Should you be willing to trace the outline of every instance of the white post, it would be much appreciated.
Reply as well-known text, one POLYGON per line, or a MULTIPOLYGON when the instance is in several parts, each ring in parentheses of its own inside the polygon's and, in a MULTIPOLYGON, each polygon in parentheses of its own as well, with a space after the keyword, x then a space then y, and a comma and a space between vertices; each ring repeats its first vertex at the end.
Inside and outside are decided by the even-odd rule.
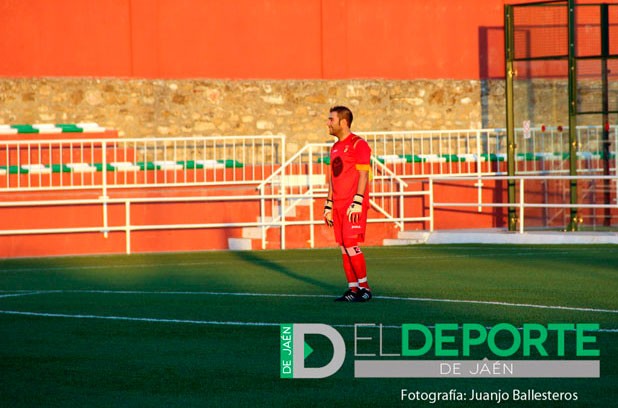
POLYGON ((402 232, 405 228, 405 221, 404 209, 405 205, 404 194, 404 187, 402 183, 398 181, 400 193, 399 201, 400 207, 400 225, 401 225, 400 229, 402 232))
POLYGON ((101 147, 102 151, 102 195, 100 198, 103 203, 103 228, 104 238, 108 238, 109 234, 108 227, 108 206, 107 202, 108 198, 107 187, 107 167, 106 146, 106 142, 102 141, 101 147))
POLYGON ((286 168, 284 168, 281 175, 280 188, 280 202, 279 211, 281 212, 280 217, 280 238, 281 242, 280 245, 282 250, 284 250, 286 245, 285 246, 286 238, 285 234, 286 222, 286 193, 285 189, 286 179, 286 168))
POLYGON ((430 232, 434 232, 434 206, 433 185, 433 178, 429 176, 429 205, 430 227, 430 232))
MULTIPOLYGON (((281 173, 281 204, 280 206, 281 216, 280 220, 281 224, 280 232, 281 244, 281 249, 285 249, 285 202, 286 198, 285 191, 286 168, 284 167, 281 173)), ((281 165, 284 166, 286 161, 285 160, 286 154, 285 149, 286 147, 285 143, 282 143, 281 152, 281 165)))
POLYGON ((520 215, 519 219, 520 223, 520 227, 519 229, 520 235, 524 233, 524 177, 520 178, 520 190, 519 194, 520 198, 520 215))
POLYGON ((266 249, 266 236, 265 213, 265 205, 264 190, 265 186, 261 186, 260 188, 259 186, 260 196, 260 218, 259 225, 260 223, 261 232, 262 250, 266 249))
POLYGON ((126 240, 125 238, 126 244, 126 254, 131 254, 131 229, 130 206, 130 201, 128 200, 126 201, 125 202, 125 232, 126 240))
POLYGON ((315 233, 314 228, 315 230, 314 219, 314 202, 313 177, 313 148, 314 147, 310 146, 309 153, 309 192, 308 197, 310 205, 309 204, 310 216, 310 238, 309 240, 310 248, 314 248, 315 244, 315 233))
POLYGON ((481 147, 480 136, 480 130, 477 130, 476 134, 477 144, 477 172, 478 180, 476 186, 477 186, 477 190, 478 206, 477 210, 480 214, 482 211, 482 190, 483 184, 482 179, 481 162, 480 145, 481 147))

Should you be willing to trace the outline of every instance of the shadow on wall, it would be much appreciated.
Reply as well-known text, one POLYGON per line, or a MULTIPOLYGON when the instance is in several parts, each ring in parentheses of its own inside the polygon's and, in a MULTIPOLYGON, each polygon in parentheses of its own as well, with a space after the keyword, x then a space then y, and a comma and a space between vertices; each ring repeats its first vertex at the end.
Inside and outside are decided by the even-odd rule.
POLYGON ((492 86, 496 86, 500 81, 503 85, 505 77, 504 32, 504 27, 489 27, 481 26, 478 31, 479 45, 479 73, 481 93, 481 119, 483 128, 498 127, 505 127, 505 121, 504 111, 505 103, 504 98, 501 100, 495 100, 496 91, 492 92, 492 86), (495 117, 497 111, 502 113, 500 117, 495 117))

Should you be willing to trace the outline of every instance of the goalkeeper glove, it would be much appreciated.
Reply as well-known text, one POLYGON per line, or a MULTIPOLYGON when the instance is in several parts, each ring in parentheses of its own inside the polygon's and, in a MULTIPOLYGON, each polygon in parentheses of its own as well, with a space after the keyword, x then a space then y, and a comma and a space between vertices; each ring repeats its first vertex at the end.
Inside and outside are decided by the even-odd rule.
POLYGON ((333 201, 329 199, 327 199, 325 203, 324 208, 323 216, 326 224, 330 227, 334 226, 333 225, 332 207, 333 201))
POLYGON ((348 221, 355 223, 359 221, 362 210, 362 204, 364 196, 360 194, 355 194, 353 201, 347 211, 348 221))

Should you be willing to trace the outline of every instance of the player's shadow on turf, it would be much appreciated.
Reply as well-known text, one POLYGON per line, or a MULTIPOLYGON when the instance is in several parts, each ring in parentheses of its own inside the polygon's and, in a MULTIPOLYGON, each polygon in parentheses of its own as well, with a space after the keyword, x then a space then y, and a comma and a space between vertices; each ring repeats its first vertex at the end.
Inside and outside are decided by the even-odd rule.
POLYGON ((331 291, 339 288, 336 285, 330 284, 293 271, 284 266, 270 260, 262 258, 251 251, 238 251, 233 253, 243 261, 248 262, 254 265, 263 267, 279 273, 289 278, 314 286, 331 291))

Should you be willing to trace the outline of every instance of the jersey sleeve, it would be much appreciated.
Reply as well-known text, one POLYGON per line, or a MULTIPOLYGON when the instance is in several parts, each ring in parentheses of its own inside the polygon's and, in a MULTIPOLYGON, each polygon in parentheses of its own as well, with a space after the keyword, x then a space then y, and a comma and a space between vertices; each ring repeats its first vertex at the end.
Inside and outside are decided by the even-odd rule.
POLYGON ((370 164, 371 150, 367 142, 363 139, 359 139, 355 144, 355 148, 356 162, 358 164, 370 164))

